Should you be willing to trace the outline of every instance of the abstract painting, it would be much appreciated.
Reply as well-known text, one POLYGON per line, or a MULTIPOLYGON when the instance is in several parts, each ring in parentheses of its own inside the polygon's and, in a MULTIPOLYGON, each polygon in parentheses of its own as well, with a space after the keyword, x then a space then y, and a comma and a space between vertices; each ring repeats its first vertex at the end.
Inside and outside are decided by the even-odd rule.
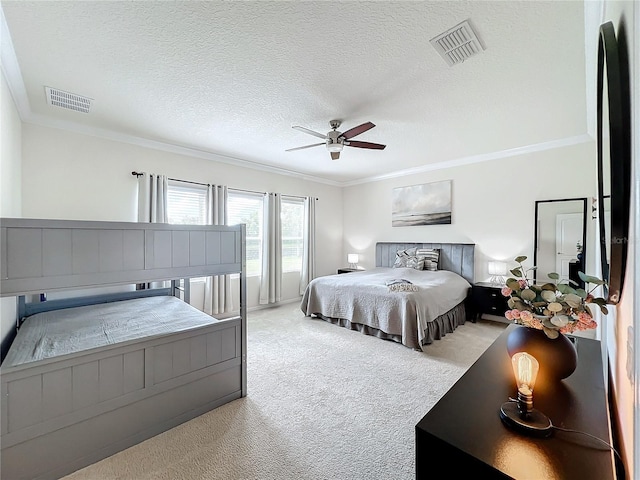
POLYGON ((392 227, 433 225, 440 224, 451 224, 451 180, 394 188, 392 194, 392 227))

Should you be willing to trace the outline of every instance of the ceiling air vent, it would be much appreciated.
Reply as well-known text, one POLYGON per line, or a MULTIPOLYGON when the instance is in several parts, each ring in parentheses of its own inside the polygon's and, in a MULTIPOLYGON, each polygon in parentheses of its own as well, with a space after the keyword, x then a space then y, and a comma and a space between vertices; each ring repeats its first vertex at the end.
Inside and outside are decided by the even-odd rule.
POLYGON ((438 53, 442 56, 449 66, 452 66, 462 62, 471 57, 482 52, 483 48, 467 20, 445 32, 430 40, 431 43, 438 53))
POLYGON ((89 113, 91 105, 92 99, 90 98, 64 91, 49 87, 45 87, 47 97, 47 101, 49 105, 60 107, 84 113, 89 113))

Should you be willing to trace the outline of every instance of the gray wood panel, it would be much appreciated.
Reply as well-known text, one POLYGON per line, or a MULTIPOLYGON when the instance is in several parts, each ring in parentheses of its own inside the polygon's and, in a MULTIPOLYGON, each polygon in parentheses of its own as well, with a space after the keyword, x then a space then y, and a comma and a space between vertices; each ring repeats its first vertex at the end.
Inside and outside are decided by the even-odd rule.
MULTIPOLYGON (((18 367, 4 369, 1 379, 6 401, 0 404, 3 417, 11 418, 9 425, 3 424, 2 445, 12 445, 46 432, 54 430, 134 401, 140 400, 163 389, 175 388, 207 375, 239 365, 244 366, 240 353, 226 360, 203 366, 201 361, 191 362, 192 358, 206 358, 206 337, 212 333, 217 340, 241 327, 241 319, 235 318, 215 323, 193 330, 151 339, 141 339, 130 345, 112 346, 100 354, 86 352, 71 359, 50 359, 34 363, 32 368, 18 367), (147 356, 146 352, 156 352, 164 349, 168 352, 168 368, 156 367, 153 353, 147 356), (174 351, 178 352, 177 371, 184 371, 185 362, 189 362, 189 369, 181 375, 175 375, 176 370, 173 363, 174 351), (150 377, 162 378, 162 382, 147 381, 144 376, 147 369, 150 377), (196 356, 192 356, 189 348, 200 345, 201 352, 196 356), (57 384, 64 385, 69 394, 57 388, 57 384), (43 412, 51 412, 47 419, 43 412), (165 369, 160 371, 154 372, 155 368, 165 369)), ((214 358, 223 358, 222 352, 214 358)))
POLYGON ((243 226, 208 226, 115 222, 94 222, 28 219, 2 219, 0 221, 2 239, 7 239, 2 245, 2 275, 0 279, 0 295, 5 296, 117 284, 127 284, 234 273, 242 269, 243 226))
POLYGON ((67 368, 47 373, 42 375, 42 387, 43 391, 42 400, 42 417, 45 421, 73 411, 73 395, 72 370, 67 368))
POLYGON ((100 399, 99 376, 99 361, 90 361, 72 367, 73 387, 73 406, 74 410, 79 410, 86 407, 99 403, 100 399))
POLYGON ((133 402, 121 407, 30 439, 2 449, 2 478, 14 480, 59 478, 171 428, 241 396, 240 385, 240 365, 193 380, 181 388, 175 388, 160 392, 142 402, 133 402))
POLYGON ((392 267, 395 261, 397 251, 416 247, 419 248, 436 248, 440 250, 439 268, 445 270, 451 271, 460 275, 472 284, 474 283, 475 271, 475 262, 474 258, 475 248, 475 244, 447 243, 408 243, 386 242, 378 242, 376 245, 376 267, 392 267))

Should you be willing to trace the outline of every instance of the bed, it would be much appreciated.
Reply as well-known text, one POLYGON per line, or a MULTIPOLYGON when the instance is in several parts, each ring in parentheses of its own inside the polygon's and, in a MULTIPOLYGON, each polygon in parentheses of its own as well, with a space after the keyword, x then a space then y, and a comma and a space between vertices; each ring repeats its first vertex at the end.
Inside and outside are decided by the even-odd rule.
POLYGON ((246 315, 245 226, 189 226, 160 224, 23 219, 0 219, 1 260, 0 295, 17 299, 16 334, 10 335, 0 371, 1 461, 3 479, 59 478, 246 394, 246 315), (223 319, 212 318, 189 305, 189 277, 239 273, 239 316, 223 319), (43 292, 68 292, 74 296, 41 302, 43 292), (103 290, 117 285, 117 292, 81 295, 89 287, 103 290))
POLYGON ((309 283, 303 295, 301 308, 305 316, 319 318, 337 325, 400 343, 410 348, 421 350, 434 341, 453 331, 467 320, 467 304, 474 275, 474 244, 399 243, 379 242, 376 246, 376 269, 315 278, 309 283), (394 268, 399 252, 419 252, 428 250, 439 252, 435 271, 420 270, 410 267, 394 268))

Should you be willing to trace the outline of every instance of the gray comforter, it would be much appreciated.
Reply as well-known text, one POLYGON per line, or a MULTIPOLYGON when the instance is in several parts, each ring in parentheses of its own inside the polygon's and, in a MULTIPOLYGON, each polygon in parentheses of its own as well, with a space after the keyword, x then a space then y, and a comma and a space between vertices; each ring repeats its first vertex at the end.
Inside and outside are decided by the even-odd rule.
POLYGON ((30 316, 20 328, 3 364, 3 368, 13 366, 137 339, 144 338, 201 327, 219 321, 175 297, 169 296, 156 296, 45 312, 30 316))
POLYGON ((312 280, 307 287, 302 298, 301 309, 306 316, 316 315, 347 320, 353 323, 366 325, 391 335, 401 336, 403 345, 422 348, 427 324, 455 307, 465 299, 471 286, 463 277, 448 271, 427 271, 410 268, 386 268, 381 267, 371 270, 321 277, 312 280), (417 287, 417 291, 398 290, 388 286, 403 279, 417 287))

